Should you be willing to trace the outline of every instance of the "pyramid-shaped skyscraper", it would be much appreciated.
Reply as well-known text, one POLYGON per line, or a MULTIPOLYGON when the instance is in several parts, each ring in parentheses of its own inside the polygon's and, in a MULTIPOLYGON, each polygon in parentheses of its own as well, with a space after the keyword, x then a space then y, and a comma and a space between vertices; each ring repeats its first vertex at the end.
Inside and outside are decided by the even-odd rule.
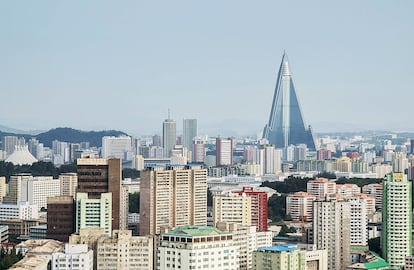
POLYGON ((266 139, 277 148, 283 148, 291 145, 306 144, 309 150, 314 151, 316 149, 314 140, 310 126, 307 129, 304 123, 300 106, 296 93, 291 71, 286 53, 284 53, 278 74, 276 84, 269 120, 264 129, 263 137, 266 139))

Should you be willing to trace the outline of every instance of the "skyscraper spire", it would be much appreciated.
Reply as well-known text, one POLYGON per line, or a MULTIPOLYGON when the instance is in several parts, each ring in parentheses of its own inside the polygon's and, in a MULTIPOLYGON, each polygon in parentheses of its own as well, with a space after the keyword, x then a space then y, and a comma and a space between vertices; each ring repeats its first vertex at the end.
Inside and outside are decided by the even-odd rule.
POLYGON ((311 129, 306 129, 303 119, 298 99, 296 93, 286 52, 284 52, 278 74, 277 78, 275 91, 273 99, 269 121, 264 129, 263 137, 267 139, 272 144, 277 148, 283 148, 291 145, 306 144, 309 150, 316 150, 316 149, 311 129))

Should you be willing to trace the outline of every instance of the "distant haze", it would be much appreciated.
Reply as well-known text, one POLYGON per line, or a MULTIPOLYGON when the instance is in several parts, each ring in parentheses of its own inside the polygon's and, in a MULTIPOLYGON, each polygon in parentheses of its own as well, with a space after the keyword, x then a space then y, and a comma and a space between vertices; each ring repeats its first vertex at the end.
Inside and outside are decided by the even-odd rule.
POLYGON ((260 133, 268 119, 274 91, 276 75, 284 49, 287 52, 306 124, 312 125, 314 132, 378 129, 387 130, 414 130, 411 109, 414 98, 414 21, 412 1, 299 1, 267 1, 261 2, 239 1, 125 1, 48 1, 0 1, 0 125, 23 130, 46 130, 56 127, 71 127, 84 130, 116 129, 132 134, 160 134, 169 108, 181 131, 183 118, 197 118, 200 132, 214 136, 221 133, 254 134, 260 133))

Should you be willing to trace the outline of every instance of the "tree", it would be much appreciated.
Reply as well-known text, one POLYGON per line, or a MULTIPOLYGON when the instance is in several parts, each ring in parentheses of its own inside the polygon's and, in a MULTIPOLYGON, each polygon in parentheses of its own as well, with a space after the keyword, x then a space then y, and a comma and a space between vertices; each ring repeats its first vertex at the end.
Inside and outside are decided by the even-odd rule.
POLYGON ((286 195, 280 195, 274 194, 273 196, 269 198, 268 203, 268 217, 273 220, 272 221, 276 222, 281 221, 285 218, 286 208, 286 195))
POLYGON ((374 252, 378 254, 381 254, 381 248, 380 237, 375 237, 377 238, 372 238, 368 240, 368 242, 369 250, 374 252))
POLYGON ((283 224, 281 229, 278 235, 279 236, 287 236, 288 233, 296 233, 296 229, 293 227, 288 227, 287 225, 283 224))
POLYGON ((207 192, 207 206, 211 206, 212 208, 213 204, 213 195, 210 189, 208 187, 207 192))

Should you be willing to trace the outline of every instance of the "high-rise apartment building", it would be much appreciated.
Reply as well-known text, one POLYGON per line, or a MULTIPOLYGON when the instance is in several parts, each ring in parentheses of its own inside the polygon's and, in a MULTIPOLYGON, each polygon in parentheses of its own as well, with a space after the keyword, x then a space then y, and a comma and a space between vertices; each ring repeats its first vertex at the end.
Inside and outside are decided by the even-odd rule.
POLYGON ((306 270, 306 251, 300 249, 295 245, 289 244, 291 245, 282 245, 267 247, 260 248, 256 251, 253 252, 253 270, 283 270, 287 269, 296 270, 306 270))
POLYGON ((263 136, 266 139, 277 148, 285 148, 290 145, 305 144, 311 151, 315 151, 316 149, 311 129, 310 127, 306 128, 303 119, 293 80, 286 53, 284 53, 278 74, 269 120, 264 129, 263 136))
POLYGON ((326 196, 331 194, 335 194, 336 192, 336 184, 334 181, 324 178, 316 178, 316 179, 308 181, 307 186, 307 193, 308 193, 317 197, 317 199, 325 199, 326 196))
POLYGON ((224 138, 217 137, 216 140, 216 166, 222 166, 233 165, 233 139, 231 138, 224 139, 224 138))
POLYGON ((273 145, 266 145, 262 146, 265 151, 264 152, 264 173, 267 174, 276 174, 276 173, 281 171, 282 160, 282 156, 283 152, 282 149, 275 149, 273 145))
POLYGON ((183 146, 186 147, 190 152, 192 149, 194 137, 195 139, 197 135, 197 119, 184 119, 183 122, 183 146))
POLYGON ((70 196, 57 196, 55 197, 49 197, 47 200, 47 230, 46 237, 49 239, 54 239, 63 242, 68 242, 70 234, 74 233, 75 217, 75 210, 74 197, 70 196))
POLYGON ((150 270, 154 269, 154 236, 132 236, 132 231, 128 230, 113 230, 111 237, 102 237, 97 242, 97 247, 96 251, 97 255, 97 263, 96 270, 116 270, 120 269, 139 270, 150 270))
POLYGON ((19 138, 16 136, 4 136, 3 141, 3 149, 5 152, 6 156, 8 156, 12 154, 15 150, 16 146, 25 146, 25 141, 24 137, 19 138))
POLYGON ((243 187, 242 191, 236 191, 237 194, 244 196, 249 196, 251 199, 251 225, 256 226, 257 231, 267 231, 268 225, 268 208, 267 193, 263 191, 257 191, 250 187, 243 187))
POLYGON ((167 158, 171 156, 171 152, 176 144, 176 138, 177 140, 176 131, 176 121, 175 121, 171 119, 166 119, 163 123, 163 141, 164 157, 167 158))
POLYGON ((367 200, 362 197, 352 197, 345 200, 349 201, 351 209, 350 212, 351 216, 350 217, 350 246, 368 246, 368 217, 367 204, 367 200))
POLYGON ((103 137, 102 138, 102 157, 105 158, 111 158, 126 159, 127 156, 132 154, 132 141, 131 137, 127 136, 113 137, 115 136, 105 136, 103 137))
POLYGON ((312 221, 313 213, 313 202, 316 198, 316 196, 308 194, 307 192, 295 192, 297 193, 289 194, 286 198, 286 214, 290 216, 293 221, 303 221, 308 222, 312 221))
POLYGON ((3 198, 3 202, 6 203, 12 204, 16 204, 21 201, 25 201, 24 197, 22 193, 22 182, 23 180, 27 180, 32 178, 32 174, 23 173, 25 174, 21 174, 13 175, 11 176, 9 182, 9 188, 8 195, 3 198))
POLYGON ((351 204, 345 201, 337 199, 330 199, 332 200, 316 201, 314 202, 313 215, 313 243, 316 245, 318 249, 326 249, 328 253, 328 270, 345 270, 350 263, 350 246, 351 204))
POLYGON ((412 252, 412 183, 407 180, 407 176, 402 173, 392 173, 387 175, 387 179, 383 181, 382 214, 382 247, 383 257, 391 266, 396 268, 404 266, 404 260, 406 256, 411 256, 412 252))
POLYGON ((121 188, 122 168, 120 159, 112 158, 107 159, 105 158, 94 158, 84 157, 77 160, 78 187, 76 192, 83 193, 87 193, 89 199, 99 199, 103 193, 112 193, 112 229, 125 229, 127 226, 127 209, 121 208, 121 204, 126 204, 120 201, 129 199, 122 196, 121 188))
POLYGON ((75 231, 80 233, 80 229, 87 228, 102 228, 105 230, 105 234, 109 236, 112 232, 112 193, 102 193, 99 199, 89 198, 87 193, 76 193, 76 200, 75 231))
POLYGON ((233 238, 233 234, 228 232, 224 232, 214 227, 200 226, 186 226, 179 227, 167 233, 161 235, 160 245, 158 248, 158 270, 187 269, 200 269, 231 270, 239 269, 239 247, 235 245, 233 238))
POLYGON ((241 224, 250 226, 252 223, 252 215, 251 208, 252 199, 251 197, 230 192, 226 194, 214 195, 213 198, 213 223, 216 227, 217 222, 225 222, 241 224))
POLYGON ((140 213, 140 235, 159 234, 161 228, 170 228, 187 225, 206 225, 207 221, 207 170, 199 166, 193 166, 188 165, 184 166, 150 167, 141 172, 140 213))
POLYGON ((3 200, 3 197, 5 197, 7 192, 6 179, 5 177, 0 177, 0 204, 3 200))
POLYGON ((204 140, 199 138, 195 138, 193 142, 192 154, 193 156, 193 162, 198 163, 204 163, 206 155, 206 149, 204 140))
POLYGON ((78 183, 78 177, 76 173, 63 173, 59 175, 60 184, 60 188, 61 194, 59 195, 66 196, 70 196, 75 197, 78 183))

